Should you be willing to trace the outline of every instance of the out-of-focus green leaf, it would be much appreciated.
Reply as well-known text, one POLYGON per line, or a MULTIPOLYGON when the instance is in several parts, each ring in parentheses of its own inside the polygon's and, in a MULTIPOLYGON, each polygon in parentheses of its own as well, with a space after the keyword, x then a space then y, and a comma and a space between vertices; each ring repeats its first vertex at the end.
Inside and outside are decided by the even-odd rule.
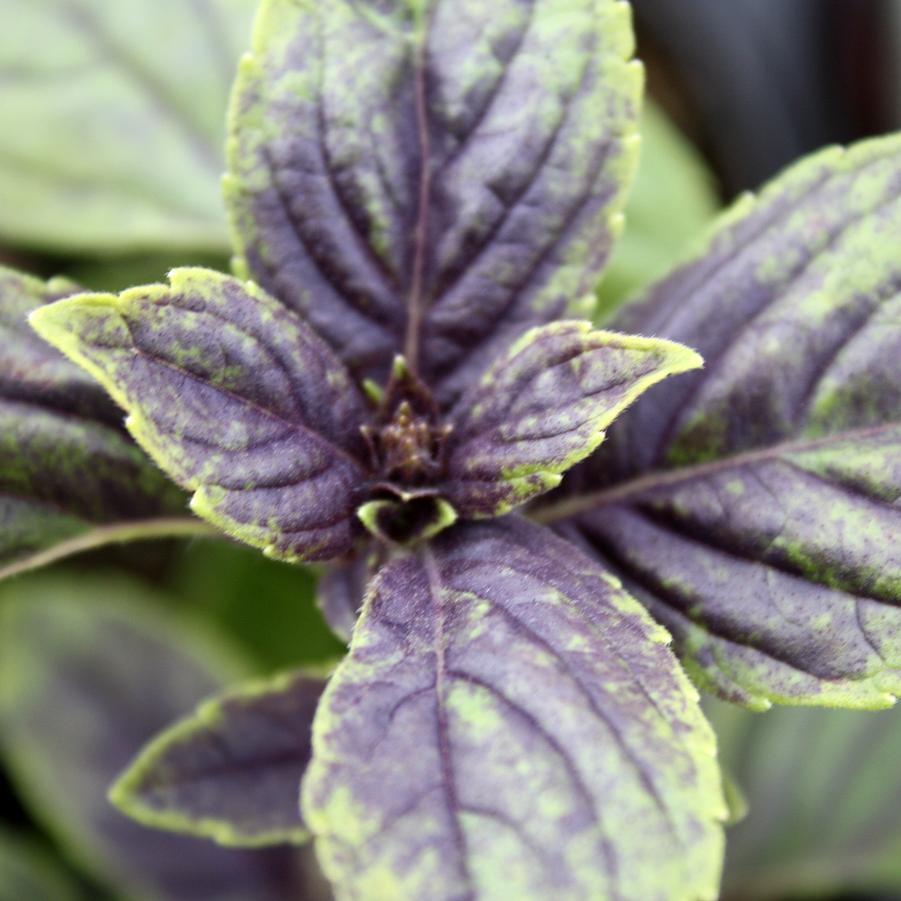
POLYGON ((273 561, 251 549, 224 541, 210 540, 192 542, 184 547, 174 573, 174 589, 194 609, 201 609, 217 621, 254 661, 262 672, 273 672, 304 664, 330 661, 344 653, 344 647, 332 634, 315 602, 315 580, 312 569, 273 561))
POLYGON ((161 608, 165 599, 129 579, 56 575, 10 582, 0 593, 0 749, 23 803, 86 872, 130 901, 282 901, 304 897, 295 852, 282 849, 253 852, 227 851, 200 840, 161 833, 131 822, 106 800, 107 788, 149 739, 208 696, 245 674, 246 667, 209 635, 189 623, 166 616, 161 608))
POLYGON ((219 183, 224 166, 225 109, 238 58, 249 42, 254 0, 0 0, 0 229, 0 236, 10 243, 85 253, 180 247, 215 250, 227 249, 227 233, 219 183))
POLYGON ((229 261, 226 255, 206 254, 185 250, 163 254, 147 254, 131 257, 117 258, 101 261, 77 261, 63 268, 64 275, 88 290, 117 292, 138 285, 165 281, 168 271, 189 265, 198 265, 226 273, 229 268, 229 261))
POLYGON ((629 296, 668 270, 699 235, 714 216, 718 206, 713 176, 693 147, 658 107, 646 100, 641 123, 642 147, 638 172, 626 210, 626 226, 603 278, 599 291, 599 302, 596 319, 601 321, 629 296))
POLYGON ((841 892, 868 891, 901 894, 901 710, 870 712, 780 708, 758 715, 721 702, 710 701, 706 709, 718 734, 723 766, 732 773, 748 798, 749 815, 728 833, 723 901, 779 901, 786 898, 824 898, 841 892))
POLYGON ((0 901, 75 901, 81 897, 80 893, 54 861, 33 843, 19 837, 4 829, 0 831, 0 901))

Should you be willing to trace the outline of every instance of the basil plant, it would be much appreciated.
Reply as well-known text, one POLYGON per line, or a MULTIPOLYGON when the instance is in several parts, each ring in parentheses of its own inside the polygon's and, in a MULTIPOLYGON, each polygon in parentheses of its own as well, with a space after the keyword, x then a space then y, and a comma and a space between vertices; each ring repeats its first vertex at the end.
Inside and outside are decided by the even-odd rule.
POLYGON ((617 236, 638 153, 642 80, 626 2, 610 0, 264 0, 231 99, 225 192, 234 251, 232 276, 197 267, 173 270, 169 282, 101 295, 3 270, 0 277, 3 575, 112 540, 218 531, 281 561, 320 564, 319 603, 349 651, 328 676, 307 670, 245 685, 207 702, 152 741, 111 789, 111 800, 140 822, 248 847, 313 841, 336 897, 377 901, 488 899, 712 899, 718 895, 727 811, 713 734, 701 711, 697 686, 753 710, 781 704, 884 708, 901 689, 901 476, 901 138, 891 137, 815 154, 727 212, 697 254, 597 327, 591 322, 596 287, 617 236))

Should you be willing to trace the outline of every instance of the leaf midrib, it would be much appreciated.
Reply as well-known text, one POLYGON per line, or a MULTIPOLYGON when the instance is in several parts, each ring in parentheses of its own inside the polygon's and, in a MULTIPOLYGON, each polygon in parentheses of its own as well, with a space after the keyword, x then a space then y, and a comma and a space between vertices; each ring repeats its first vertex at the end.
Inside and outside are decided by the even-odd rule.
MULTIPOLYGON (((175 371, 187 379, 221 393, 231 398, 240 405, 244 406, 263 416, 281 423, 294 433, 304 433, 320 441, 337 455, 349 463, 359 472, 362 466, 349 452, 321 433, 316 431, 305 423, 289 420, 275 411, 265 407, 234 391, 214 384, 205 380, 200 376, 157 355, 150 353, 139 346, 136 341, 128 321, 123 316, 132 344, 131 348, 116 348, 142 357, 156 364, 175 371)), ((126 411, 131 415, 139 408, 139 404, 131 404, 126 411)), ((141 417, 150 420, 142 412, 141 417)), ((155 422, 152 426, 157 429, 155 422)), ((107 350, 101 346, 100 350, 107 350)))
POLYGON ((731 455, 711 461, 670 470, 654 471, 601 490, 577 497, 566 499, 530 512, 530 519, 541 524, 551 524, 576 517, 613 504, 630 500, 633 496, 660 488, 665 488, 692 479, 710 476, 733 468, 758 462, 776 460, 784 455, 806 452, 841 441, 861 440, 887 433, 901 426, 901 421, 894 421, 880 425, 850 430, 816 438, 788 441, 758 449, 731 455))
POLYGON ((407 319, 404 346, 404 354, 410 368, 414 373, 418 373, 422 325, 424 314, 424 282, 426 259, 428 248, 428 219, 431 205, 432 183, 432 165, 429 129, 427 87, 428 41, 431 18, 431 13, 427 10, 419 13, 418 32, 414 51, 413 70, 415 85, 415 117, 420 155, 418 205, 413 235, 413 260, 410 290, 407 299, 407 319))

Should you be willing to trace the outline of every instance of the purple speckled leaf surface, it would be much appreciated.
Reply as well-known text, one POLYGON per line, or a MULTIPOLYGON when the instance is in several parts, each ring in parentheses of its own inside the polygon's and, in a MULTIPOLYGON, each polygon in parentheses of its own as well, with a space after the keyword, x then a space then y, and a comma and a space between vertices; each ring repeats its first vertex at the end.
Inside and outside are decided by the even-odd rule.
POLYGON ((445 400, 458 395, 497 351, 529 326, 559 317, 593 290, 621 223, 619 212, 634 167, 641 67, 628 61, 633 49, 628 5, 617 0, 528 0, 491 4, 475 0, 332 0, 265 0, 257 23, 253 52, 242 64, 232 111, 229 176, 225 189, 240 251, 239 270, 309 319, 357 375, 384 376, 395 352, 404 352, 413 368, 430 377, 445 400))
POLYGON ((444 494, 464 518, 482 518, 501 515, 559 484, 565 471, 590 454, 605 438, 607 427, 642 393, 666 377, 700 367, 702 359, 690 349, 675 343, 593 329, 590 323, 565 321, 530 330, 494 363, 474 387, 464 395, 449 418, 455 424, 448 442, 448 485, 444 494))
POLYGON ((0 266, 0 494, 0 572, 4 572, 46 550, 83 534, 95 527, 170 516, 186 510, 186 500, 132 441, 122 426, 122 414, 97 382, 34 334, 28 324, 27 315, 40 306, 73 293, 77 287, 59 279, 46 283, 0 266))
POLYGON ((167 729, 145 748, 112 789, 110 799, 127 814, 150 826, 208 837, 224 845, 241 847, 304 842, 310 837, 299 814, 297 799, 301 780, 311 757, 312 720, 326 681, 322 675, 303 671, 245 684, 204 702, 194 713, 167 729))
POLYGON ((325 559, 347 553, 359 528, 355 515, 363 449, 359 427, 366 417, 364 401, 339 360, 301 320, 254 286, 208 270, 184 269, 171 273, 171 285, 136 288, 119 295, 81 295, 42 309, 31 318, 38 331, 96 376, 129 414, 127 424, 134 437, 178 483, 194 492, 191 509, 228 533, 281 559, 325 559))
POLYGON ((511 518, 502 521, 454 527, 428 547, 387 564, 377 576, 354 634, 351 651, 329 683, 314 726, 314 757, 304 781, 302 811, 316 837, 321 862, 341 897, 458 899, 715 898, 718 883, 723 809, 713 736, 697 705, 697 695, 667 647, 668 636, 617 583, 581 553, 546 529, 511 518))
POLYGON ((666 383, 636 404, 574 484, 570 511, 595 509, 581 517, 582 534, 674 636, 679 652, 695 677, 727 698, 762 708, 773 702, 885 706, 901 691, 901 322, 901 261, 896 246, 901 227, 901 139, 893 137, 822 153, 795 166, 754 200, 744 200, 726 218, 706 252, 651 289, 645 299, 625 308, 613 324, 686 342, 706 356, 706 369, 666 383))

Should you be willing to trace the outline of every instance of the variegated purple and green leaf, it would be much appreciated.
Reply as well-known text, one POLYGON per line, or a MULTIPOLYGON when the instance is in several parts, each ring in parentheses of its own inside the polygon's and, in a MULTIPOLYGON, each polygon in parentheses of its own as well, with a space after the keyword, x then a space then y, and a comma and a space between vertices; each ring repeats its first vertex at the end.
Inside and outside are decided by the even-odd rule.
POLYGON ((22 801, 84 871, 124 897, 171 901, 283 901, 304 897, 302 866, 293 849, 274 848, 256 852, 221 849, 200 840, 157 832, 130 821, 106 801, 107 788, 148 739, 205 697, 247 674, 244 664, 207 631, 163 614, 165 599, 130 579, 60 575, 33 577, 4 586, 0 606, 0 749, 22 801))
POLYGON ((471 0, 361 0, 263 0, 251 56, 243 60, 233 101, 227 196, 239 252, 237 269, 310 320, 356 375, 383 377, 395 353, 404 353, 446 402, 472 382, 495 354, 529 327, 575 311, 590 312, 592 293, 622 221, 619 212, 636 158, 641 67, 629 61, 633 48, 628 5, 618 0, 533 0, 492 4, 471 0))
POLYGON ((498 516, 559 484, 562 473, 587 455, 603 440, 607 426, 640 394, 665 377, 701 365, 697 353, 675 343, 592 330, 590 323, 564 322, 530 330, 454 408, 444 413, 399 357, 377 410, 373 410, 331 349, 303 320, 255 286, 208 270, 173 270, 169 285, 135 288, 118 295, 81 294, 35 311, 30 320, 41 335, 94 375, 129 413, 126 424, 134 438, 177 483, 193 492, 191 509, 227 533, 286 561, 332 560, 351 553, 365 528, 389 545, 427 539, 462 518, 498 516))
POLYGON ((223 530, 277 558, 293 560, 335 557, 350 550, 359 527, 356 517, 364 474, 356 458, 362 455, 363 439, 359 429, 368 417, 360 394, 329 347, 300 319, 254 286, 208 270, 184 269, 171 273, 171 285, 137 288, 118 295, 80 295, 35 312, 30 320, 41 334, 95 376, 129 413, 126 423, 133 436, 174 480, 193 493, 191 509, 223 530))
POLYGON ((145 534, 178 533, 186 524, 173 518, 186 511, 184 497, 131 440, 121 425, 122 415, 94 379, 39 338, 27 324, 30 312, 77 290, 76 286, 58 279, 47 283, 0 267, 0 457, 0 577, 26 569, 79 548, 145 534))
POLYGON ((562 474, 597 448, 605 438, 607 427, 635 398, 664 378, 702 366, 702 359, 685 345, 592 329, 590 323, 568 321, 531 329, 494 363, 474 387, 463 396, 450 415, 454 426, 447 445, 447 496, 454 508, 466 519, 499 516, 560 484, 562 474))
POLYGON ((354 634, 350 654, 329 682, 314 725, 314 754, 304 782, 302 810, 317 839, 321 861, 340 898, 714 898, 717 891, 724 808, 712 734, 697 705, 697 695, 667 647, 668 636, 617 581, 549 530, 512 518, 502 522, 465 525, 439 536, 431 546, 390 562, 377 576, 354 634))
POLYGON ((775 702, 877 707, 890 705, 901 689, 901 333, 901 262, 894 239, 901 228, 901 139, 892 136, 844 150, 831 148, 791 169, 756 198, 744 199, 728 214, 705 253, 683 266, 618 315, 614 327, 646 331, 690 344, 706 357, 706 369, 668 382, 636 405, 573 488, 581 494, 546 515, 580 512, 580 533, 672 633, 688 669, 702 684, 733 700, 759 708, 775 702))
POLYGON ((302 671, 248 684, 203 703, 196 711, 155 738, 114 785, 109 797, 121 810, 146 825, 211 838, 223 845, 245 847, 306 842, 310 836, 300 817, 297 799, 300 782, 310 761, 313 717, 325 684, 324 674, 302 671))

